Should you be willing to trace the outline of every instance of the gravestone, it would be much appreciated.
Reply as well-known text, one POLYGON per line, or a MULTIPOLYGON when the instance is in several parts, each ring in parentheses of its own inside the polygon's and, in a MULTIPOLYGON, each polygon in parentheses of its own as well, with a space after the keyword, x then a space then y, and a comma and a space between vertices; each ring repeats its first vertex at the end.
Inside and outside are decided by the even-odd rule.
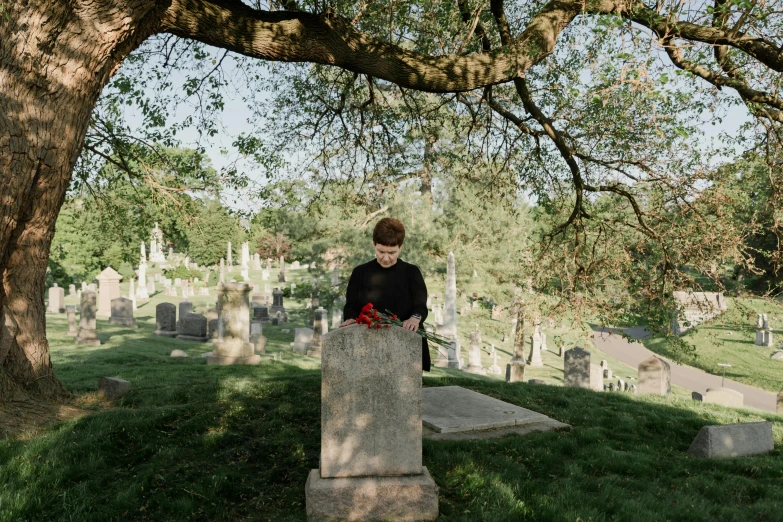
POLYGON ((64 289, 60 287, 55 282, 49 290, 49 301, 47 311, 53 313, 65 313, 64 300, 64 289))
POLYGON ((260 363, 261 357, 254 353, 254 347, 249 338, 249 325, 250 319, 249 302, 250 286, 244 283, 225 283, 219 291, 219 335, 218 340, 214 342, 212 354, 207 357, 207 363, 211 365, 225 365, 232 364, 255 365, 260 363))
POLYGON ((668 395, 671 393, 671 371, 669 363, 654 355, 639 364, 638 369, 638 387, 639 393, 645 394, 668 395))
POLYGON ((341 308, 334 308, 332 311, 331 328, 334 329, 338 328, 343 321, 343 317, 341 308))
POLYGON ((335 330, 323 336, 321 408, 321 455, 319 468, 311 471, 305 487, 307 520, 435 520, 438 516, 438 489, 422 462, 422 428, 421 341, 418 335, 396 326, 377 330, 357 325, 335 330))
POLYGON ((75 295, 76 291, 76 288, 74 284, 70 284, 69 286, 69 290, 68 295, 75 295))
POLYGON ((155 287, 155 283, 153 279, 149 278, 147 284, 147 290, 148 296, 150 296, 154 295, 156 291, 155 287))
POLYGON ((76 309, 75 305, 69 305, 64 308, 66 308, 66 312, 68 323, 68 335, 76 335, 78 332, 76 320, 76 309))
POLYGON ((257 306, 253 306, 253 320, 259 322, 263 324, 268 324, 270 321, 269 311, 267 306, 263 305, 259 305, 257 306))
POLYGON ((125 395, 130 391, 131 385, 129 381, 114 377, 100 377, 98 385, 98 394, 108 400, 112 400, 120 398, 125 395))
POLYGON ((282 283, 286 282, 285 273, 285 263, 284 256, 280 256, 280 269, 278 278, 278 282, 282 283))
POLYGON ((306 354, 312 342, 313 334, 313 330, 309 328, 295 328, 295 338, 293 350, 297 353, 299 353, 303 355, 306 354))
POLYGON ((703 426, 694 439, 688 450, 688 454, 695 457, 708 458, 727 458, 765 454, 774 450, 774 442, 771 422, 748 423, 708 426, 703 426))
POLYGON ((776 406, 776 412, 779 416, 783 414, 783 391, 778 393, 777 397, 776 406))
POLYGON ((178 334, 176 326, 176 306, 171 303, 166 302, 156 305, 156 327, 155 334, 170 337, 176 337, 178 334))
POLYGON ((179 334, 176 338, 180 340, 200 342, 205 342, 209 340, 207 333, 207 321, 206 317, 200 314, 191 313, 187 313, 183 316, 181 316, 179 334))
POLYGON ((176 349, 170 353, 170 357, 177 358, 185 358, 189 357, 187 353, 182 350, 176 349))
POLYGON ((193 303, 189 300, 181 300, 178 305, 178 312, 177 329, 179 332, 181 325, 181 319, 193 311, 193 303))
POLYGON ((606 379, 611 379, 613 378, 613 374, 612 370, 607 368, 603 370, 603 378, 606 379))
POLYGON ((760 346, 764 346, 764 337, 763 326, 764 328, 763 318, 762 314, 758 313, 755 325, 755 339, 754 344, 760 346))
POLYGON ((233 256, 231 243, 229 240, 227 243, 227 254, 226 259, 227 261, 228 271, 231 272, 233 271, 233 261, 232 254, 233 256))
POLYGON ((577 387, 587 389, 591 389, 591 375, 590 360, 591 354, 582 347, 577 346, 565 352, 564 361, 564 386, 569 387, 577 387))
POLYGON ((524 307, 519 306, 517 311, 516 326, 514 334, 514 350, 513 355, 506 367, 506 382, 523 382, 524 378, 526 362, 524 356, 524 317, 525 311, 524 307))
POLYGON ((271 308, 269 309, 269 313, 273 314, 277 314, 279 311, 282 315, 286 313, 283 303, 283 292, 277 287, 275 287, 272 293, 273 300, 271 308))
POLYGON ((99 282, 98 305, 97 315, 107 317, 111 316, 111 302, 115 299, 121 297, 120 290, 120 281, 124 278, 119 274, 113 268, 108 267, 96 277, 99 282))
POLYGON ((498 363, 498 354, 496 350, 494 345, 492 345, 492 350, 490 356, 493 362, 493 363, 488 369, 486 373, 499 375, 502 374, 502 370, 498 363))
POLYGON ((534 332, 531 336, 531 351, 527 363, 531 367, 543 367, 543 362, 541 356, 541 351, 542 339, 541 334, 539 331, 539 327, 537 324, 534 328, 534 332))
POLYGON ((109 324, 134 328, 139 328, 133 315, 133 300, 121 297, 111 301, 111 315, 108 321, 109 324))
POLYGON ((742 393, 732 389, 723 387, 716 388, 708 388, 703 396, 702 401, 705 403, 709 403, 716 404, 728 407, 743 407, 744 403, 744 396, 742 393))
POLYGON ((97 304, 96 306, 97 297, 95 292, 87 290, 83 292, 81 297, 80 318, 79 328, 74 341, 76 345, 82 345, 97 346, 101 344, 100 340, 97 338, 96 323, 97 304))
POLYGON ((768 321, 767 314, 763 314, 763 319, 762 342, 762 346, 770 347, 774 345, 772 333, 772 330, 770 326, 768 321))
POLYGON ((316 357, 320 357, 322 352, 322 336, 328 332, 327 316, 327 312, 324 308, 319 308, 314 311, 314 318, 312 338, 310 344, 310 346, 307 351, 307 355, 316 357))
POLYGON ((469 373, 484 375, 487 373, 482 366, 481 355, 481 349, 479 341, 479 331, 474 331, 470 333, 470 343, 468 353, 468 365, 465 371, 469 373))

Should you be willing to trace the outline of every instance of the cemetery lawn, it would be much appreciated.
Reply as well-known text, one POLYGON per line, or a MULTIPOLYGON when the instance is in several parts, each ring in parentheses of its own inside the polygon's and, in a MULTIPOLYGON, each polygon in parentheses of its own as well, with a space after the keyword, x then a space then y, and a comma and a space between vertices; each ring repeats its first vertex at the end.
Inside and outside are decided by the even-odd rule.
MULTIPOLYGON (((48 316, 53 362, 58 376, 75 396, 74 405, 92 412, 88 415, 0 440, 0 522, 143 520, 166 521, 305 520, 304 486, 308 471, 318 467, 319 449, 320 394, 319 361, 285 351, 281 360, 256 367, 208 367, 200 356, 210 346, 153 336, 154 325, 146 306, 138 311, 139 330, 114 327, 99 319, 99 334, 106 342, 100 347, 75 347, 67 335, 64 317, 48 316), (132 392, 111 405, 93 395, 99 376, 118 376, 132 382, 132 392), (191 355, 186 359, 171 359, 168 353, 178 347, 191 355)), ((573 426, 572 431, 540 433, 477 441, 424 441, 423 460, 439 487, 442 521, 683 520, 783 520, 783 417, 758 411, 725 409, 679 397, 661 398, 509 383, 489 378, 472 379, 459 371, 438 369, 424 378, 425 386, 459 385, 545 414, 573 426), (765 456, 717 461, 688 458, 687 447, 703 425, 774 420, 775 451, 765 456)), ((269 352, 280 353, 293 339, 293 334, 280 332, 285 327, 265 327, 269 352)))
POLYGON ((783 390, 783 360, 772 360, 770 356, 778 351, 777 346, 783 339, 783 308, 777 301, 761 299, 736 299, 728 298, 728 309, 723 315, 688 332, 681 337, 696 349, 691 353, 674 352, 666 339, 658 336, 641 340, 648 349, 684 364, 696 367, 716 375, 722 375, 721 368, 716 365, 720 362, 733 365, 725 373, 727 378, 776 393, 783 390), (767 313, 775 344, 772 348, 754 345, 756 313, 767 313))

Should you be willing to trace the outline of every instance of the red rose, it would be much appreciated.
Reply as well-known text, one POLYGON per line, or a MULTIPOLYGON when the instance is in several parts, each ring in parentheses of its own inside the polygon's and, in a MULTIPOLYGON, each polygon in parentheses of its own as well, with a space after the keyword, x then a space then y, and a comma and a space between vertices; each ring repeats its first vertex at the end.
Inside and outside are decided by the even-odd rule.
POLYGON ((372 303, 368 303, 362 308, 361 312, 364 313, 368 312, 373 309, 373 305, 372 303))

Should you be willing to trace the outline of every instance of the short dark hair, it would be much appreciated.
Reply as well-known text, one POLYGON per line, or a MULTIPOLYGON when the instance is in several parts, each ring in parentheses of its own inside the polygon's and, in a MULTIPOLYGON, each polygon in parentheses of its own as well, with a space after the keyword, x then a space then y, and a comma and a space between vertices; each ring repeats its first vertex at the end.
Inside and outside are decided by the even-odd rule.
POLYGON ((383 218, 375 225, 373 233, 373 243, 388 246, 402 246, 405 238, 405 229, 404 225, 400 220, 392 218, 383 218))

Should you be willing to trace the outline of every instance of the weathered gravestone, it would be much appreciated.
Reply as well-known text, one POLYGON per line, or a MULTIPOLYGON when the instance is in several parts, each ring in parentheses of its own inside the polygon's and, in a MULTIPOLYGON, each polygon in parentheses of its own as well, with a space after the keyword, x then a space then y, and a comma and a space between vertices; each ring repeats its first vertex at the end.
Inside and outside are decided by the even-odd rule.
POLYGON ((258 304, 260 305, 253 306, 253 321, 259 322, 263 324, 267 324, 270 323, 270 319, 268 307, 265 305, 258 304))
POLYGON ((543 340, 538 325, 535 325, 533 335, 531 335, 531 351, 527 363, 531 367, 543 367, 543 363, 541 355, 541 348, 543 340))
POLYGON ((129 381, 114 377, 100 377, 98 385, 98 391, 99 395, 108 400, 112 400, 120 398, 129 392, 132 384, 129 381))
POLYGON ((75 284, 70 284, 69 286, 69 290, 68 295, 75 295, 76 291, 76 289, 75 284))
POLYGON ((133 315, 133 302, 131 299, 121 297, 111 301, 111 315, 108 321, 109 324, 134 328, 139 328, 133 315))
POLYGON ((64 289, 60 287, 55 282, 49 290, 49 301, 47 311, 53 313, 65 313, 64 300, 64 289))
POLYGON ((512 358, 506 366, 506 382, 524 382, 525 368, 526 364, 524 356, 524 307, 519 307, 517 314, 516 328, 514 334, 514 350, 512 358))
POLYGON ((479 333, 477 330, 470 333, 470 342, 468 352, 468 365, 465 371, 469 373, 484 375, 488 372, 482 367, 481 354, 481 350, 479 338, 479 333))
POLYGON ((66 308, 66 312, 68 324, 68 335, 76 335, 78 332, 76 320, 76 305, 69 305, 64 308, 66 308))
POLYGON ((422 431, 421 338, 415 334, 399 327, 377 330, 357 325, 335 330, 323 336, 321 408, 321 453, 319 469, 312 470, 305 484, 307 520, 435 520, 438 516, 438 488, 422 463, 422 431))
POLYGON ((728 458, 764 454, 773 451, 774 443, 771 422, 757 422, 755 423, 748 423, 708 426, 702 427, 688 449, 688 455, 705 458, 728 458))
POLYGON ((716 404, 728 407, 743 407, 744 403, 744 395, 740 392, 729 388, 721 387, 716 388, 708 388, 702 398, 702 402, 707 403, 716 404))
POLYGON ((272 314, 277 314, 277 312, 281 312, 282 315, 286 313, 283 302, 283 292, 277 287, 275 287, 272 292, 273 302, 271 307, 268 312, 272 314))
POLYGON ((156 308, 156 327, 155 334, 170 337, 175 337, 179 334, 176 330, 176 306, 171 303, 164 302, 157 305, 156 308))
POLYGON ((319 308, 314 311, 314 321, 311 341, 306 355, 317 357, 321 357, 322 345, 322 336, 328 332, 327 316, 327 312, 324 308, 319 308))
POLYGON ((207 320, 204 315, 193 313, 187 313, 180 321, 180 334, 175 338, 182 340, 200 342, 205 342, 209 340, 207 333, 207 320))
POLYGON ((189 300, 182 300, 178 305, 178 316, 179 318, 177 322, 177 330, 179 331, 181 327, 181 321, 188 313, 192 313, 193 309, 193 303, 189 300))
POLYGON ((108 267, 96 277, 99 281, 98 306, 97 315, 108 317, 111 316, 111 302, 115 299, 121 297, 120 288, 120 281, 124 278, 119 274, 113 268, 108 267))
POLYGON ((75 344, 80 345, 99 346, 101 343, 97 337, 96 324, 96 312, 97 307, 96 303, 97 297, 95 292, 87 290, 81 293, 80 322, 77 334, 74 340, 75 344))
POLYGON ((577 387, 599 391, 603 391, 603 373, 600 366, 590 363, 591 353, 578 346, 565 352, 564 361, 564 386, 569 387, 577 387))
POLYGON ((293 350, 297 353, 306 354, 311 345, 313 336, 313 330, 309 328, 295 328, 295 337, 294 346, 293 350))
POLYGON ((667 395, 671 393, 671 371, 669 363, 654 355, 639 364, 638 369, 638 392, 644 394, 667 395))
POLYGON ((249 302, 250 286, 244 283, 226 283, 219 290, 219 332, 218 340, 214 341, 212 354, 207 357, 207 363, 213 365, 227 365, 232 364, 255 365, 260 363, 261 357, 254 353, 254 345, 249 341, 250 319, 249 302))

